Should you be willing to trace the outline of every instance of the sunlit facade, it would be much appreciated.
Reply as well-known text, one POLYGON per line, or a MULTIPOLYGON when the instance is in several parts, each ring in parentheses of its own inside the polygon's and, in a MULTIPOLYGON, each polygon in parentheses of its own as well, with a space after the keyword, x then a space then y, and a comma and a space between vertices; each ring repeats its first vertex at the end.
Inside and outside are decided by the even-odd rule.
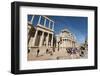
POLYGON ((57 35, 56 36, 57 44, 56 42, 57 46, 55 47, 65 47, 63 48, 71 47, 75 47, 76 44, 75 37, 68 29, 65 29, 61 30, 61 32, 57 35))

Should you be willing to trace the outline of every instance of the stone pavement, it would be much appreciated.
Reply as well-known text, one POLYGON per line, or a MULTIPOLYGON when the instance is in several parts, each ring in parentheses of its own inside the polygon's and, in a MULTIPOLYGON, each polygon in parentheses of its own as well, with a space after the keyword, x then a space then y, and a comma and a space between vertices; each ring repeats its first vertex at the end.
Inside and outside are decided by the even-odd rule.
POLYGON ((37 60, 53 60, 66 59, 76 59, 85 58, 86 60, 87 56, 86 54, 85 57, 80 57, 80 54, 78 52, 75 54, 71 54, 71 55, 67 53, 66 49, 64 48, 60 48, 58 52, 57 48, 56 48, 54 53, 51 48, 50 50, 49 48, 49 53, 45 53, 47 52, 43 50, 45 50, 45 48, 42 48, 40 49, 41 53, 40 51, 38 57, 37 54, 37 48, 31 48, 30 53, 28 53, 28 57, 27 55, 28 61, 37 60))

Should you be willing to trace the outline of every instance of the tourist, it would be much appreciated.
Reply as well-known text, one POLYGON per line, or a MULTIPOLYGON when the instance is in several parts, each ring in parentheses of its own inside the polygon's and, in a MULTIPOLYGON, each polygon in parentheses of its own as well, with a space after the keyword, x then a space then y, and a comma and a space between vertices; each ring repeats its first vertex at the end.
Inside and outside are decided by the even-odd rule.
POLYGON ((48 48, 47 50, 46 48, 46 55, 49 51, 48 48))
POLYGON ((28 48, 28 53, 30 53, 30 48, 28 48))
POLYGON ((37 57, 38 57, 40 50, 38 48, 37 53, 37 57))

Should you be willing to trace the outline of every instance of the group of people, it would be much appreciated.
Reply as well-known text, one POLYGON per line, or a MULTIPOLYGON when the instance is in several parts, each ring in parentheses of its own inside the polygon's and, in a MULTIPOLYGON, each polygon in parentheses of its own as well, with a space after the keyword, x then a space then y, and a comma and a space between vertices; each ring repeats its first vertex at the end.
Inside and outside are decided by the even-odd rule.
POLYGON ((66 48, 67 53, 71 55, 74 54, 78 53, 81 57, 84 56, 85 53, 84 52, 85 49, 79 48, 80 49, 76 48, 69 47, 71 48, 66 48))
MULTIPOLYGON (((44 53, 48 54, 53 55, 53 53, 54 52, 50 51, 50 49, 46 49, 46 52, 44 53)), ((40 50, 38 47, 37 52, 37 58, 39 56, 40 50)))
POLYGON ((75 53, 79 50, 77 48, 73 48, 69 47, 71 48, 66 48, 67 53, 72 54, 77 54, 75 53))
MULTIPOLYGON (((81 57, 84 56, 84 51, 85 49, 81 47, 82 48, 78 48, 68 47, 70 48, 66 48, 67 53, 70 54, 70 55, 79 53, 79 54, 81 57)), ((47 48, 45 51, 45 54, 48 54, 53 55, 53 49, 51 50, 47 48)), ((37 58, 40 54, 40 49, 38 48, 36 52, 36 53, 37 58)), ((30 49, 28 49, 28 53, 30 53, 30 49)))

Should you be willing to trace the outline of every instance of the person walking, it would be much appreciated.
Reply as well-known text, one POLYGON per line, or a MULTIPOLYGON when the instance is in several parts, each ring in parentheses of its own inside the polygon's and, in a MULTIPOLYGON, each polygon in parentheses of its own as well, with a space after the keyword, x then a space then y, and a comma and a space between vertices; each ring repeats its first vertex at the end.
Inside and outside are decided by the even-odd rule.
POLYGON ((49 50, 47 48, 46 50, 46 54, 48 54, 49 50))
POLYGON ((39 55, 40 50, 38 48, 37 53, 37 58, 39 55))

